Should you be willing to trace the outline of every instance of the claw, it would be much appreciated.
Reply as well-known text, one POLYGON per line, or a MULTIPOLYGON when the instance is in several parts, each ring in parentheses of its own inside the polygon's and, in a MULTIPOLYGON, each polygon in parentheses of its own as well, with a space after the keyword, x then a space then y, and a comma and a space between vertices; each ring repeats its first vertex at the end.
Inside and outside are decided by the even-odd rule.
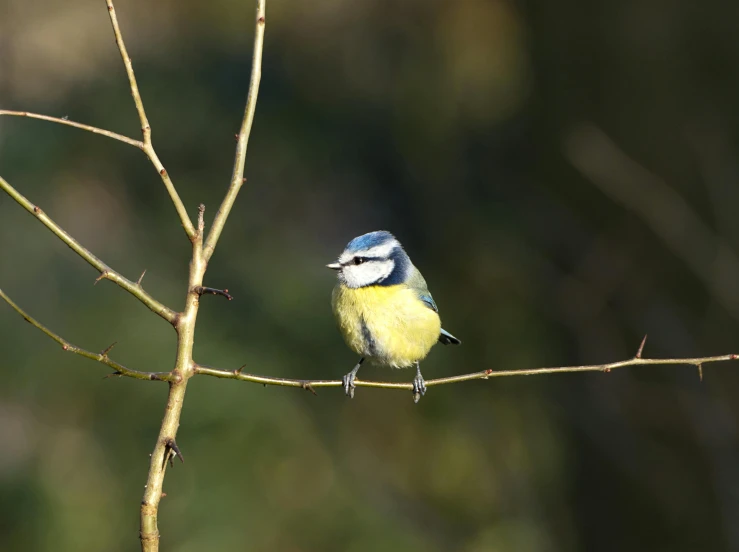
POLYGON ((354 398, 354 392, 356 387, 355 383, 356 375, 361 365, 365 358, 361 358, 355 367, 349 373, 342 377, 342 381, 345 392, 345 394, 351 398, 354 398))
POLYGON ((351 372, 342 377, 343 386, 345 391, 345 394, 351 398, 354 398, 354 394, 356 386, 354 382, 355 378, 355 373, 351 372))
POLYGON ((417 370, 417 374, 413 381, 413 393, 414 403, 418 403, 420 399, 426 392, 427 388, 424 380, 421 373, 420 368, 420 364, 417 363, 416 366, 417 370))

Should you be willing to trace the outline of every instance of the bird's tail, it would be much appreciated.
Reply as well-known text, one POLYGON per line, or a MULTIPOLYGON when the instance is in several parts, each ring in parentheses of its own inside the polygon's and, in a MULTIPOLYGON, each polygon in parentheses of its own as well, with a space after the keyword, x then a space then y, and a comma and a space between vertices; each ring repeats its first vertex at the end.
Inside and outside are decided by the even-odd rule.
POLYGON ((438 341, 445 345, 457 345, 461 344, 461 341, 442 328, 439 336, 438 341))

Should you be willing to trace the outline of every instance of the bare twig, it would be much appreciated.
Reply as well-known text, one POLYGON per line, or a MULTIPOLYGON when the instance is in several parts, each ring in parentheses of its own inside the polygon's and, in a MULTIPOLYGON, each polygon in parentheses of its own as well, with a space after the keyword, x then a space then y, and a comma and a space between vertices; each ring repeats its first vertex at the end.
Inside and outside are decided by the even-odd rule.
POLYGON ((80 348, 72 344, 47 328, 29 315, 24 311, 15 303, 0 288, 0 297, 28 322, 35 327, 62 346, 62 349, 99 362, 115 370, 114 375, 119 375, 142 380, 171 381, 172 377, 170 373, 161 373, 143 372, 131 370, 109 358, 108 353, 116 343, 111 345, 100 353, 94 353, 80 348))
POLYGON ((142 552, 158 552, 160 537, 157 524, 159 503, 163 495, 162 490, 167 461, 172 453, 171 443, 175 443, 175 437, 178 427, 188 379, 182 378, 178 373, 176 378, 170 384, 169 394, 160 431, 150 459, 150 468, 140 508, 140 529, 139 534, 142 552))
POLYGON ((175 366, 172 373, 174 379, 170 386, 168 400, 158 438, 151 456, 149 472, 140 510, 140 538, 143 552, 155 552, 159 551, 158 508, 162 495, 162 490, 167 461, 172 453, 172 445, 175 441, 180 422, 185 393, 189 379, 194 373, 194 365, 192 358, 195 329, 199 304, 199 296, 194 290, 201 286, 207 265, 203 258, 202 251, 203 234, 198 231, 193 238, 186 302, 184 310, 178 314, 175 326, 178 336, 175 366))
POLYGON ((131 61, 123 41, 112 0, 106 1, 118 48, 126 70, 132 95, 139 117, 143 137, 143 141, 136 140, 111 131, 61 118, 23 111, 0 110, 0 115, 24 117, 38 119, 65 125, 84 130, 120 141, 138 148, 144 152, 159 174, 179 216, 183 227, 189 239, 192 240, 195 233, 195 229, 169 175, 157 155, 151 140, 151 130, 137 85, 131 61))
MULTIPOLYGON (((425 381, 427 387, 451 384, 474 380, 484 380, 496 377, 533 375, 581 372, 609 372, 614 369, 631 366, 652 365, 690 365, 695 366, 702 370, 702 365, 708 363, 730 361, 739 359, 739 354, 728 354, 719 356, 692 358, 647 359, 636 357, 626 360, 606 364, 556 367, 548 367, 519 370, 506 370, 498 371, 490 369, 479 372, 425 381)), ((241 369, 228 371, 199 365, 195 369, 196 373, 220 378, 233 379, 266 385, 294 387, 306 389, 328 387, 343 387, 343 382, 339 380, 304 380, 269 377, 243 373, 241 369)), ((355 380, 355 386, 360 387, 366 387, 392 389, 413 390, 413 383, 387 382, 360 380, 355 380)))
POLYGON ((253 55, 250 83, 243 120, 240 131, 237 137, 237 145, 231 182, 225 197, 215 217, 204 247, 204 258, 207 263, 213 253, 236 198, 244 182, 244 172, 247 147, 255 112, 261 76, 262 53, 265 28, 265 0, 257 0, 256 20, 253 55))
POLYGON ((0 110, 0 116, 12 116, 32 118, 64 125, 84 130, 116 140, 133 146, 143 150, 145 144, 142 142, 117 133, 96 127, 68 120, 68 119, 53 117, 40 114, 23 111, 0 110))
MULTIPOLYGON (((179 425, 185 393, 188 381, 197 371, 192 357, 195 327, 200 297, 197 290, 203 286, 203 278, 210 258, 243 180, 244 160, 248 138, 254 114, 260 77, 264 30, 265 0, 257 0, 257 12, 254 51, 251 82, 235 161, 231 186, 215 218, 212 229, 204 246, 204 233, 203 206, 199 210, 198 230, 188 231, 193 246, 185 308, 177 317, 175 326, 178 334, 177 355, 172 375, 178 377, 171 385, 164 417, 156 444, 152 453, 146 487, 141 505, 141 520, 140 537, 143 552, 155 552, 159 550, 158 509, 161 498, 166 465, 179 425)), ((120 34, 112 14, 117 40, 120 34)), ((122 49, 125 63, 127 57, 122 49)), ((110 0, 106 0, 111 7, 110 0)))
POLYGON ((201 203, 198 207, 198 214, 197 231, 202 235, 204 234, 205 222, 204 217, 206 208, 204 204, 201 203))
POLYGON ((107 279, 114 282, 137 298, 151 310, 174 325, 176 318, 176 313, 155 299, 135 283, 127 279, 111 268, 82 245, 58 225, 39 208, 32 203, 10 185, 7 181, 0 177, 0 187, 18 203, 34 216, 69 247, 100 272, 100 279, 107 279))
POLYGON ((196 232, 191 220, 167 172, 158 157, 153 147, 151 139, 151 129, 138 88, 130 57, 127 52, 122 36, 112 0, 106 0, 107 6, 117 45, 126 70, 132 95, 139 117, 143 138, 143 150, 156 169, 160 176, 179 216, 183 227, 188 237, 192 240, 196 232))

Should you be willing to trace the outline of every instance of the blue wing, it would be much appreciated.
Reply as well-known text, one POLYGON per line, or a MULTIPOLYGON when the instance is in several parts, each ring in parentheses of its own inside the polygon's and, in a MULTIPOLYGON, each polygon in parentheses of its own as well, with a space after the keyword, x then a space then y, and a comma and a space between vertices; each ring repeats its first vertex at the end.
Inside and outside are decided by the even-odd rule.
POLYGON ((433 311, 438 313, 438 308, 431 294, 428 291, 424 293, 423 292, 418 295, 419 299, 427 306, 433 311))
MULTIPOLYGON (((418 270, 409 280, 410 285, 416 292, 419 299, 429 308, 438 314, 438 308, 432 296, 428 290, 425 281, 418 270)), ((438 339, 442 344, 449 345, 457 345, 461 344, 461 341, 442 328, 438 339)))

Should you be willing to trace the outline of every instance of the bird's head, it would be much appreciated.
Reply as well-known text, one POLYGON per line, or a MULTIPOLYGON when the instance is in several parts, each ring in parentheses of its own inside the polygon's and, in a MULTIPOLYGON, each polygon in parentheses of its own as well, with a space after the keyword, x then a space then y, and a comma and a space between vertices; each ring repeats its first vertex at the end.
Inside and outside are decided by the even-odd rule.
POLYGON ((407 278, 411 265, 410 260, 399 242, 389 231, 375 231, 357 237, 350 241, 336 262, 326 266, 337 271, 339 280, 348 287, 357 288, 375 285, 393 285, 403 283, 407 278))

